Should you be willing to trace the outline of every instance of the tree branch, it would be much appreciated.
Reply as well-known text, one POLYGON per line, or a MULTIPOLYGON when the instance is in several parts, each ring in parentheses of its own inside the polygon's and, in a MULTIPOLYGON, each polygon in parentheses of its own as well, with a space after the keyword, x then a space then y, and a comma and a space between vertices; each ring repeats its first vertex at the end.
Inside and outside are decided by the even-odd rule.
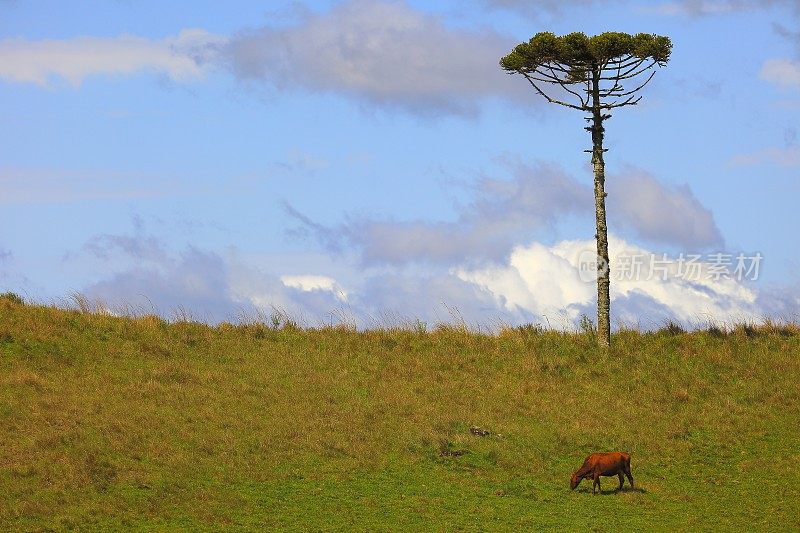
POLYGON ((600 78, 606 80, 621 80, 628 79, 636 77, 641 74, 654 67, 657 63, 655 60, 646 67, 638 70, 639 71, 633 72, 632 70, 628 71, 628 74, 624 74, 620 76, 616 77, 606 78, 600 78))
MULTIPOLYGON (((581 107, 586 107, 588 100, 588 95, 585 102, 583 98, 578 92, 574 91, 567 87, 567 85, 573 85, 579 83, 579 82, 570 83, 564 82, 560 84, 564 90, 577 97, 581 103, 581 107)), ((553 77, 555 74, 553 71, 553 77)), ((552 73, 552 68, 551 71, 552 73)))
POLYGON ((637 59, 636 61, 632 62, 630 67, 623 71, 621 69, 617 69, 617 75, 609 77, 601 77, 601 79, 607 80, 620 79, 624 79, 639 68, 644 62, 645 64, 646 59, 637 59))
POLYGON ((633 90, 618 94, 613 95, 619 97, 630 95, 640 90, 650 82, 653 78, 655 74, 655 71, 653 71, 644 83, 643 83, 633 90))
POLYGON ((578 106, 554 99, 549 96, 537 86, 535 82, 528 74, 523 72, 522 73, 529 82, 538 93, 545 98, 546 98, 548 102, 558 104, 570 108, 583 111, 590 110, 584 106, 578 106))
POLYGON ((642 96, 635 98, 632 96, 622 102, 618 102, 611 104, 604 104, 599 107, 602 109, 608 109, 608 110, 628 105, 637 105, 642 98, 642 96))
POLYGON ((621 59, 610 59, 606 62, 613 65, 616 64, 622 64, 629 61, 635 57, 631 54, 625 54, 625 57, 621 59))

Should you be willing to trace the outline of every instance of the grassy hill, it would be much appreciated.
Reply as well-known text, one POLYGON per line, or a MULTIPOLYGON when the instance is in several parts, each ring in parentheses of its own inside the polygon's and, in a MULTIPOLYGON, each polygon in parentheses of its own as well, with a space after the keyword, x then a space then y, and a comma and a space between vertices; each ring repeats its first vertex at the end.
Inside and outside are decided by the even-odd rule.
POLYGON ((796 327, 739 328, 733 332, 653 333, 619 332, 609 354, 595 348, 590 336, 520 328, 489 336, 446 326, 431 332, 404 330, 356 332, 343 328, 303 330, 290 326, 169 323, 155 317, 123 318, 22 304, 0 297, 0 530, 226 529, 365 530, 520 530, 550 527, 565 530, 800 530, 800 333, 796 327), (568 479, 589 452, 603 450, 629 450, 637 489, 615 493, 616 478, 603 478, 603 495, 592 496, 588 481, 570 493, 568 479), (484 437, 470 433, 472 425, 491 432, 484 437))

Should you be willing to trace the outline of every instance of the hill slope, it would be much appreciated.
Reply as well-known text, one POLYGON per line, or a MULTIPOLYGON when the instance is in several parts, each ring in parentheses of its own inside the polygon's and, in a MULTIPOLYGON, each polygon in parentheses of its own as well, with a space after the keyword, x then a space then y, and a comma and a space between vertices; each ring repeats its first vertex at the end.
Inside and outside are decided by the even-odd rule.
POLYGON ((729 335, 620 332, 610 354, 596 350, 588 336, 519 329, 488 337, 448 327, 432 332, 271 329, 263 325, 211 327, 193 323, 169 324, 155 317, 121 318, 24 305, 0 298, 0 529, 228 529, 495 530, 552 527, 571 530, 670 529, 799 529, 800 521, 800 337, 795 330, 748 330, 729 335), (574 493, 568 490, 568 477, 590 451, 629 450, 637 489, 615 493, 616 478, 603 478, 604 495, 593 497, 586 481, 574 493), (473 424, 491 432, 481 437, 468 431, 473 424))

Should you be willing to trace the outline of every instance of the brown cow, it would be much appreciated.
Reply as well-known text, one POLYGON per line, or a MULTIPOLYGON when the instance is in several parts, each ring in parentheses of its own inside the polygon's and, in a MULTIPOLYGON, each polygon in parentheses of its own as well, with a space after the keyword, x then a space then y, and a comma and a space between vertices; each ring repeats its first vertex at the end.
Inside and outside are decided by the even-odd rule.
POLYGON ((584 478, 591 478, 593 481, 593 494, 596 494, 596 489, 600 488, 599 476, 618 476, 619 480, 619 485, 618 490, 622 490, 624 481, 623 474, 628 478, 631 488, 634 486, 630 468, 630 454, 623 452, 607 452, 603 453, 594 453, 588 456, 581 467, 577 471, 572 474, 570 486, 573 491, 584 478))

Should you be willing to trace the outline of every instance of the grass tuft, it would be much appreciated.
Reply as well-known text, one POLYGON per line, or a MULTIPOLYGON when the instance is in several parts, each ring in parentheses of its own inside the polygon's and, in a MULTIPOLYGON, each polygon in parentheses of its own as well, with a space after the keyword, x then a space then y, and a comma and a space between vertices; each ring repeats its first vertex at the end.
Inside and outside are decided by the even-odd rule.
POLYGON ((6 302, 17 305, 24 305, 25 303, 24 299, 20 296, 15 293, 11 292, 6 292, 4 293, 0 293, 0 301, 6 302))

